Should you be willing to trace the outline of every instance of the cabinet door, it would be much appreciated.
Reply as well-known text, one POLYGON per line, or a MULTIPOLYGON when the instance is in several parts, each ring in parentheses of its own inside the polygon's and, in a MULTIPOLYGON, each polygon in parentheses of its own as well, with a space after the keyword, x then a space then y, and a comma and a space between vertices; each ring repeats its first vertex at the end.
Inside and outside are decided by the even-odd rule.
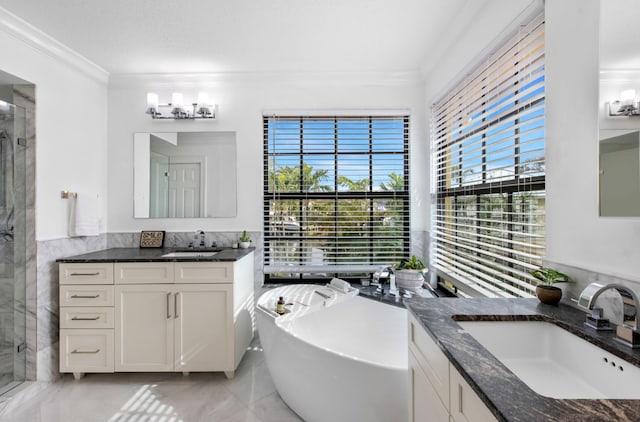
POLYGON ((233 359, 234 350, 233 339, 232 284, 185 284, 179 286, 174 298, 175 302, 175 370, 187 372, 192 371, 230 371, 234 370, 233 359))
POLYGON ((173 354, 173 321, 174 316, 173 301, 173 291, 171 285, 116 285, 115 346, 115 371, 172 371, 174 359, 173 354))
POLYGON ((434 388, 425 374, 413 353, 409 351, 409 370, 410 388, 409 413, 411 422, 449 422, 449 414, 448 410, 441 401, 434 388))
POLYGON ((458 422, 497 422, 497 420, 469 385, 454 367, 450 364, 450 388, 451 406, 450 411, 453 421, 458 422))

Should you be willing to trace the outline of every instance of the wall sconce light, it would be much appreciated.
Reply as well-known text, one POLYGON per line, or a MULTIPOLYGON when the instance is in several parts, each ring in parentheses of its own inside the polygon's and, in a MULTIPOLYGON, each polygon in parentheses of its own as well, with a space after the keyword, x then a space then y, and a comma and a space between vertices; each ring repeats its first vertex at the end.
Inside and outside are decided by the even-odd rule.
POLYGON ((146 114, 150 114, 153 119, 172 119, 176 120, 181 119, 215 119, 215 113, 216 105, 209 103, 208 93, 199 93, 197 102, 191 103, 185 107, 184 98, 182 94, 177 92, 172 94, 171 102, 166 104, 160 104, 158 95, 155 93, 147 93, 147 103, 146 114), (168 109, 168 113, 164 115, 160 112, 160 108, 164 108, 168 109))
POLYGON ((637 99, 635 89, 630 89, 621 92, 619 100, 612 101, 611 103, 608 103, 609 109, 609 116, 640 116, 640 104, 637 99))

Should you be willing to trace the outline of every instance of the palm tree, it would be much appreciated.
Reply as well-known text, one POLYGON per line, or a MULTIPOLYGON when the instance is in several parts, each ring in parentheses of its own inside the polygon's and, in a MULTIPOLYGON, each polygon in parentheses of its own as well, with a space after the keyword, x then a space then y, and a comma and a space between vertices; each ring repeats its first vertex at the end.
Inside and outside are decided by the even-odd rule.
POLYGON ((403 175, 398 174, 393 172, 388 175, 389 180, 388 182, 384 182, 380 184, 380 188, 384 191, 401 191, 405 190, 405 184, 403 175))

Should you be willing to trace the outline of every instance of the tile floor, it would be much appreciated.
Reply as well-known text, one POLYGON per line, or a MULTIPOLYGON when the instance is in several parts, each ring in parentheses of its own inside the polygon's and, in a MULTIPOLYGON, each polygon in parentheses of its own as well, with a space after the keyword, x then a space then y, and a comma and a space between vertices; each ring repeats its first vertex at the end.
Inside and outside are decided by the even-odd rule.
POLYGON ((53 383, 26 383, 17 389, 10 392, 0 400, 0 421, 23 422, 101 422, 194 422, 207 421, 236 422, 302 421, 299 417, 285 405, 277 393, 267 369, 260 343, 256 337, 245 355, 232 380, 227 380, 223 373, 193 373, 186 377, 181 374, 149 373, 89 374, 77 382, 67 373, 60 381, 53 383))

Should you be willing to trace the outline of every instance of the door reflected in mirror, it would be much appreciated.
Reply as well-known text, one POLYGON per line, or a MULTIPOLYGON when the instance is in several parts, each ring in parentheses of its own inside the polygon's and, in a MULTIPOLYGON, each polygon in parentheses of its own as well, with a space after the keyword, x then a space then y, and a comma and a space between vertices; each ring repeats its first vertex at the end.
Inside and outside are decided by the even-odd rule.
POLYGON ((640 215, 640 132, 636 130, 602 130, 599 143, 599 202, 600 216, 636 217, 640 215))
POLYGON ((159 132, 155 133, 134 133, 134 218, 201 218, 232 217, 236 215, 236 145, 234 132, 159 132))

